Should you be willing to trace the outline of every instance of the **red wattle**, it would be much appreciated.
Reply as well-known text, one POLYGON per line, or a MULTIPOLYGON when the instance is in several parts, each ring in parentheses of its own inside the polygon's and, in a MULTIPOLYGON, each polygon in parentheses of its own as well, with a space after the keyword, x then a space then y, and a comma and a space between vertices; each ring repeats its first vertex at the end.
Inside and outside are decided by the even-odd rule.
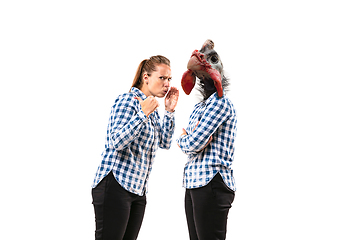
POLYGON ((188 95, 190 94, 195 85, 196 80, 196 76, 194 74, 192 70, 188 70, 182 75, 181 85, 185 93, 188 95))
POLYGON ((210 76, 214 82, 214 84, 217 90, 218 96, 220 99, 223 95, 222 80, 220 73, 216 70, 212 68, 208 69, 207 69, 206 73, 207 72, 210 76))

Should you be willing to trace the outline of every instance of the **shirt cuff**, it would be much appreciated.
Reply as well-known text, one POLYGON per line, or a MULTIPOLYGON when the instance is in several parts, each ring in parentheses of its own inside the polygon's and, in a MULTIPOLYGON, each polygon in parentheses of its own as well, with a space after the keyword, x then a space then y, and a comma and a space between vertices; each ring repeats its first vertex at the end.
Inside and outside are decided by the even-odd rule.
POLYGON ((148 120, 148 118, 142 110, 140 110, 137 114, 138 117, 140 118, 141 122, 147 122, 148 120))
POLYGON ((170 117, 170 118, 174 117, 174 115, 175 111, 171 112, 170 112, 166 110, 165 109, 165 114, 163 115, 170 117))

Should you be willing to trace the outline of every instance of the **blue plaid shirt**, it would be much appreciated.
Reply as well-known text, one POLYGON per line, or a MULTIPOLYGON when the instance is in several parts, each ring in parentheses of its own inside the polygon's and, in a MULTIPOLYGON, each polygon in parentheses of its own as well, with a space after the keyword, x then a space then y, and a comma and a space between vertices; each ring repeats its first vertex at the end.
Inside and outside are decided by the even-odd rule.
POLYGON ((118 96, 111 110, 107 131, 107 136, 105 145, 105 149, 102 154, 102 160, 97 170, 95 178, 92 187, 93 188, 111 171, 121 186, 130 192, 142 196, 147 190, 147 184, 151 170, 156 151, 158 147, 166 149, 170 149, 175 124, 174 117, 174 113, 166 111, 162 124, 160 124, 159 112, 155 111, 147 117, 141 109, 141 106, 138 100, 133 98, 137 96, 144 100, 147 98, 138 88, 132 88, 130 92, 118 96))
POLYGON ((219 172, 227 186, 234 191, 236 190, 234 177, 231 167, 234 157, 234 144, 237 129, 236 126, 237 123, 236 112, 230 100, 226 97, 225 92, 223 97, 219 99, 215 93, 206 100, 196 104, 194 109, 189 119, 189 123, 186 129, 187 135, 181 135, 177 142, 182 151, 188 155, 188 160, 184 169, 184 178, 183 183, 184 187, 189 189, 201 187, 207 185, 212 178, 219 172), (212 135, 212 141, 204 150, 203 148, 209 139, 212 135), (199 121, 199 125, 196 126, 199 121))

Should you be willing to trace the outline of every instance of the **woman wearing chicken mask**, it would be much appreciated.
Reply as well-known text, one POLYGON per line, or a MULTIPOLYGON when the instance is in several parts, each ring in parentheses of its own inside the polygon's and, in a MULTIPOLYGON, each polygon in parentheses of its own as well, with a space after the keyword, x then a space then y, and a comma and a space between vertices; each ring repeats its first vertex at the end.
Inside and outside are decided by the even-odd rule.
POLYGON ((99 166, 92 187, 92 193, 96 224, 95 239, 124 240, 137 238, 143 219, 146 203, 147 184, 151 170, 156 151, 159 147, 165 149, 170 149, 175 124, 174 113, 180 92, 174 87, 170 88, 171 75, 170 62, 167 58, 159 55, 142 61, 139 65, 130 91, 117 97, 111 111, 107 131, 107 136, 101 162, 99 166), (159 105, 155 97, 161 98, 165 97, 165 112, 162 122, 156 109, 159 105))
POLYGON ((226 94, 229 83, 223 72, 223 66, 220 57, 214 49, 214 44, 212 40, 206 40, 200 51, 196 50, 193 53, 187 65, 188 70, 184 74, 182 80, 182 87, 186 94, 190 94, 198 77, 198 84, 202 99, 195 106, 189 118, 188 125, 183 131, 182 135, 177 139, 177 143, 180 148, 187 156, 187 160, 184 170, 183 186, 186 188, 185 195, 185 210, 190 240, 219 240, 226 239, 227 225, 228 214, 234 200, 236 188, 232 166, 234 159, 235 143, 237 128, 237 115, 233 104, 226 94))

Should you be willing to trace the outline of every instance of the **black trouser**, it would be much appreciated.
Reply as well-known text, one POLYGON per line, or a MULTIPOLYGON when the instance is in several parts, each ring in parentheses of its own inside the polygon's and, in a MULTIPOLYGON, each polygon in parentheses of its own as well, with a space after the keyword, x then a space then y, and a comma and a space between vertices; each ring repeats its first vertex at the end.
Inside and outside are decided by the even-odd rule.
POLYGON ((235 196, 235 193, 227 187, 219 173, 210 182, 208 185, 200 188, 190 189, 186 189, 185 198, 185 206, 186 216, 189 232, 190 240, 222 240, 226 239, 227 221, 228 213, 235 196))
POLYGON ((96 187, 92 189, 92 193, 96 224, 95 239, 98 240, 136 240, 142 223, 142 222, 146 205, 146 195, 140 196, 129 192, 120 186, 120 185, 115 179, 111 171, 96 187))

